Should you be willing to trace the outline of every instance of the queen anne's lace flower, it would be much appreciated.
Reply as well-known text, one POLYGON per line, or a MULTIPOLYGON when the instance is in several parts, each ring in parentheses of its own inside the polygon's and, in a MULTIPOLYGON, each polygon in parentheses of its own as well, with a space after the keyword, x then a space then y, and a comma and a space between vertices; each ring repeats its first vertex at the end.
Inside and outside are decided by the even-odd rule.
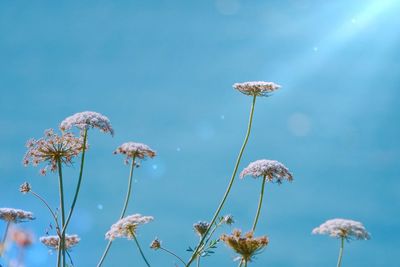
POLYGON ((80 112, 68 117, 61 122, 60 127, 61 131, 66 131, 72 128, 72 127, 76 127, 82 130, 85 130, 91 128, 97 128, 106 133, 114 134, 114 131, 112 127, 109 119, 105 116, 99 113, 90 111, 86 111, 84 112, 80 112))
POLYGON ((150 247, 152 249, 157 250, 161 248, 161 241, 157 238, 156 238, 151 242, 150 247))
POLYGON ((83 142, 82 137, 78 138, 71 133, 62 133, 62 135, 57 135, 52 128, 45 131, 45 136, 37 140, 31 139, 27 142, 26 146, 28 149, 24 157, 23 163, 26 167, 29 163, 35 166, 42 162, 47 162, 48 164, 42 169, 40 171, 42 175, 45 175, 48 168, 50 168, 50 170, 55 172, 57 169, 57 161, 60 160, 64 164, 72 164, 72 158, 76 157, 82 150, 83 146, 83 142))
POLYGON ((230 235, 223 234, 220 238, 223 242, 241 256, 239 259, 243 260, 247 262, 251 261, 254 256, 260 252, 264 248, 268 245, 269 241, 266 236, 256 237, 253 236, 253 232, 249 232, 242 236, 241 230, 234 230, 232 234, 230 235))
POLYGON ((31 212, 18 209, 8 208, 0 208, 0 220, 3 220, 9 222, 18 223, 33 220, 35 219, 33 213, 31 212))
POLYGON ((150 222, 154 219, 152 216, 143 216, 140 214, 134 214, 121 219, 111 226, 110 230, 105 234, 106 239, 113 240, 116 238, 122 238, 133 239, 134 235, 136 235, 136 231, 139 225, 144 224, 146 224, 150 222))
POLYGON ((10 239, 16 244, 21 247, 26 247, 30 246, 33 242, 33 235, 32 233, 22 229, 18 229, 13 228, 10 234, 10 239))
POLYGON ((194 224, 193 227, 196 233, 201 237, 205 234, 209 226, 209 223, 205 221, 199 221, 199 222, 194 224))
POLYGON ((31 187, 29 183, 25 182, 22 184, 21 184, 20 188, 20 192, 25 194, 30 192, 31 191, 31 187))
POLYGON ((113 153, 116 154, 122 154, 126 156, 126 162, 129 162, 130 159, 135 158, 143 159, 147 157, 148 157, 152 158, 156 156, 156 152, 146 145, 141 143, 129 142, 125 143, 124 143, 117 148, 113 153))
POLYGON ((258 160, 249 164, 241 173, 239 177, 243 178, 246 176, 253 176, 254 178, 259 177, 265 177, 268 181, 280 183, 284 180, 292 181, 293 177, 287 168, 281 163, 277 161, 273 160, 268 160, 264 159, 262 160, 258 160))
POLYGON ((347 240, 355 239, 358 240, 366 240, 370 239, 370 234, 366 230, 362 223, 357 221, 350 220, 344 219, 331 219, 322 224, 318 228, 313 229, 312 234, 323 234, 328 235, 332 237, 339 238, 344 238, 347 240))
MULTIPOLYGON (((48 247, 55 250, 58 250, 59 244, 59 236, 55 235, 52 235, 48 236, 40 237, 39 241, 48 247)), ((65 248, 68 250, 77 245, 80 241, 80 239, 78 235, 67 235, 66 233, 65 238, 65 248)))
POLYGON ((272 82, 258 81, 254 81, 252 82, 236 83, 232 86, 236 89, 246 95, 257 96, 268 96, 274 91, 278 90, 281 86, 272 82))

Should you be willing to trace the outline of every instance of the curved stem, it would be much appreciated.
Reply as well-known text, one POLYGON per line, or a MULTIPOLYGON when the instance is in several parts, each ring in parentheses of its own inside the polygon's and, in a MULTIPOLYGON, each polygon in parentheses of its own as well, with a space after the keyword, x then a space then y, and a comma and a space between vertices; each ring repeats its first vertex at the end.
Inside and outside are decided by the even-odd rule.
POLYGON ((66 221, 64 226, 63 224, 62 234, 64 235, 66 231, 68 225, 72 216, 72 214, 74 210, 78 196, 79 193, 82 180, 84 163, 85 157, 86 148, 87 140, 87 133, 88 129, 85 129, 84 134, 83 146, 82 151, 81 163, 80 168, 78 181, 74 196, 69 213, 66 221))
POLYGON ((341 245, 339 253, 339 259, 338 257, 337 267, 340 267, 341 265, 343 253, 344 247, 344 239, 342 236, 341 241, 341 245))
POLYGON ((186 265, 186 267, 189 267, 190 265, 198 255, 199 250, 202 245, 212 226, 215 222, 219 214, 222 209, 229 194, 234 181, 242 156, 248 141, 250 135, 253 117, 256 100, 256 95, 254 95, 250 113, 246 136, 243 143, 237 158, 235 166, 229 183, 222 200, 219 205, 210 224, 210 225, 197 246, 190 259, 186 265))
POLYGON ((261 193, 260 194, 259 202, 256 214, 253 225, 252 230, 252 232, 256 232, 255 231, 259 217, 262 205, 264 193, 265 184, 266 180, 266 176, 265 175, 262 179, 261 193))
MULTIPOLYGON (((137 157, 133 157, 128 180, 128 188, 125 199, 124 205, 120 216, 119 219, 122 219, 125 215, 129 201, 132 189, 132 184, 133 172, 135 165, 135 158, 137 157)), ((97 263, 97 267, 100 267, 103 263, 106 257, 111 246, 113 241, 111 240, 109 240, 101 258, 98 264, 97 263)))
POLYGON ((144 254, 138 241, 135 235, 136 234, 133 234, 133 238, 136 244, 143 259, 148 267, 150 267, 150 265, 147 260, 144 254))
POLYGON ((30 189, 30 193, 31 193, 37 198, 47 207, 51 214, 53 218, 56 225, 57 233, 59 236, 60 237, 61 237, 60 228, 58 222, 57 217, 54 212, 45 200, 44 198, 43 198, 38 194, 31 190, 30 189))
MULTIPOLYGON (((62 173, 62 169, 61 160, 59 159, 57 160, 59 179, 59 193, 60 197, 61 215, 62 226, 64 230, 65 222, 65 216, 64 197, 63 178, 62 173)), ((65 267, 65 232, 63 231, 59 240, 58 253, 58 266, 60 266, 60 260, 62 259, 62 266, 65 267), (62 253, 62 258, 61 256, 61 251, 62 253)))
POLYGON ((185 263, 182 258, 178 256, 178 255, 167 249, 162 247, 158 248, 170 254, 176 258, 185 265, 185 263))
POLYGON ((5 246, 5 242, 7 238, 9 227, 11 223, 12 222, 8 221, 7 222, 5 230, 4 235, 0 244, 0 257, 2 256, 5 246))

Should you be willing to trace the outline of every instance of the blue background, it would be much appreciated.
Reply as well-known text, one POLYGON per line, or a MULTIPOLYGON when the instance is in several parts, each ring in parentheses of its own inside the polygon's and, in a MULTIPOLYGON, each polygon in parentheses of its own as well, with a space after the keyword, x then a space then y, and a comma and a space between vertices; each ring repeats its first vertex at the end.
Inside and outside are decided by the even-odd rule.
MULTIPOLYGON (((33 197, 20 195, 18 186, 26 180, 56 208, 58 199, 56 175, 39 176, 37 168, 21 166, 26 140, 41 137, 44 129, 55 128, 67 116, 80 111, 95 110, 109 117, 116 132, 114 137, 91 130, 82 191, 68 232, 80 234, 82 241, 71 253, 76 266, 95 266, 105 246, 104 234, 119 215, 125 195, 129 167, 123 164, 123 157, 111 153, 116 147, 126 141, 144 142, 158 151, 158 157, 144 162, 136 172, 133 196, 128 212, 155 216, 155 221, 141 228, 138 236, 153 266, 174 266, 174 259, 159 251, 151 251, 147 246, 156 235, 163 243, 186 259, 190 255, 184 250, 198 241, 191 226, 196 221, 210 219, 224 192, 245 132, 251 99, 231 88, 232 83, 253 80, 275 81, 283 87, 270 98, 258 98, 252 134, 239 170, 252 161, 263 158, 280 160, 293 172, 295 180, 292 184, 268 184, 257 235, 269 235, 270 245, 250 266, 298 267, 307 266, 335 266, 340 241, 324 236, 311 236, 311 230, 328 219, 339 217, 361 221, 372 234, 371 241, 359 241, 346 245, 343 266, 399 266, 400 238, 399 156, 400 140, 399 112, 400 52, 400 1, 390 0, 317 1, 313 0, 280 1, 208 0, 198 1, 5 1, 0 1, 0 143, 0 206, 20 208, 33 211, 38 219, 20 226, 34 231, 37 238, 44 234, 51 218, 44 207, 33 197)), ((223 213, 232 213, 237 221, 234 227, 249 230, 256 210, 260 181, 249 178, 236 181, 223 213)), ((116 240, 104 266, 145 266, 132 241, 116 240)), ((56 255, 37 242, 27 253, 27 266, 55 266, 56 255)), ((235 266, 233 252, 221 243, 215 256, 203 260, 203 266, 235 266)), ((80 164, 75 164, 66 174, 66 187, 70 203, 80 164)), ((0 234, 5 227, 0 223, 0 234)), ((8 255, 17 253, 12 248, 8 255)), ((221 232, 230 232, 229 226, 221 232)))

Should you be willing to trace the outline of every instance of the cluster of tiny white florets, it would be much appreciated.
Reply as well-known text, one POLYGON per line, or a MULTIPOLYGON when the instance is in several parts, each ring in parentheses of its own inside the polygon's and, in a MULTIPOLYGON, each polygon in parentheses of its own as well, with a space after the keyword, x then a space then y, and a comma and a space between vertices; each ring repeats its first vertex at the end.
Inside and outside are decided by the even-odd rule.
POLYGON ((312 234, 323 234, 328 235, 332 237, 339 238, 344 238, 348 240, 354 239, 359 240, 366 240, 370 239, 370 234, 366 230, 362 223, 357 221, 344 219, 331 219, 322 224, 318 228, 313 229, 312 234))
POLYGON ((17 223, 33 220, 35 219, 33 213, 31 212, 18 209, 8 208, 0 208, 0 220, 3 220, 8 222, 17 223))
POLYGON ((119 146, 113 153, 116 154, 122 154, 126 156, 126 160, 124 160, 128 163, 130 159, 136 158, 143 159, 147 157, 148 157, 152 158, 156 156, 156 152, 146 145, 141 143, 130 142, 126 142, 119 146))
POLYGON ((80 112, 68 117, 61 122, 60 127, 61 130, 64 131, 70 130, 72 127, 76 127, 82 130, 85 130, 91 128, 97 128, 106 133, 114 134, 114 131, 112 127, 109 119, 105 116, 99 113, 90 111, 86 111, 84 112, 80 112))
POLYGON ((253 82, 235 83, 233 86, 235 89, 246 95, 259 96, 268 96, 273 92, 279 89, 281 86, 272 82, 258 81, 251 81, 253 82))
POLYGON ((258 160, 249 164, 241 173, 240 176, 242 178, 246 176, 261 177, 265 177, 268 181, 273 182, 282 183, 283 180, 292 181, 294 176, 289 172, 288 168, 281 163, 277 161, 273 160, 268 160, 264 159, 262 160, 258 160))
MULTIPOLYGON (((39 241, 48 247, 55 250, 58 250, 60 240, 59 236, 55 235, 52 235, 48 236, 40 237, 39 241)), ((68 250, 73 247, 77 245, 80 241, 80 239, 78 235, 65 235, 65 249, 68 250)))
POLYGON ((116 238, 123 238, 132 239, 136 235, 136 231, 139 225, 146 224, 150 222, 154 219, 152 216, 143 216, 140 214, 134 214, 121 219, 111 226, 110 230, 105 234, 106 239, 113 240, 116 238))
POLYGON ((31 165, 36 166, 42 162, 47 162, 46 166, 40 170, 41 174, 44 175, 46 174, 48 167, 53 172, 57 170, 57 163, 59 159, 62 164, 67 164, 67 165, 72 163, 72 158, 77 156, 81 152, 83 148, 83 141, 82 137, 77 138, 71 133, 65 133, 65 132, 60 135, 56 134, 53 129, 49 129, 44 132, 44 137, 37 140, 31 139, 27 142, 26 146, 28 150, 25 154, 23 161, 24 165, 33 164, 31 165))

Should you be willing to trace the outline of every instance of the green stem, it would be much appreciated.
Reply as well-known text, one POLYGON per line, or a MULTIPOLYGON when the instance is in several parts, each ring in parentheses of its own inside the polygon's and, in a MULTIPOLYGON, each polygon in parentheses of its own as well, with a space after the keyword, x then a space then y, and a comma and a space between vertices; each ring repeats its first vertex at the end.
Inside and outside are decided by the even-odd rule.
POLYGON ((342 237, 341 240, 341 245, 339 253, 339 259, 338 257, 337 267, 341 267, 342 258, 343 254, 344 246, 344 237, 342 237))
POLYGON ((180 261, 185 265, 185 263, 182 258, 178 256, 178 255, 167 249, 162 247, 158 248, 168 253, 176 258, 180 261))
POLYGON ((30 189, 30 193, 31 193, 43 203, 45 203, 44 204, 50 212, 54 220, 56 227, 57 233, 61 238, 60 227, 58 223, 57 217, 54 212, 45 200, 44 198, 43 198, 38 194, 31 190, 30 189))
POLYGON ((252 230, 253 234, 254 233, 256 228, 260 213, 262 205, 264 193, 265 184, 266 180, 266 176, 262 177, 262 182, 261 191, 260 195, 259 202, 256 214, 253 225, 252 230))
POLYGON ((238 267, 242 267, 243 263, 243 260, 240 260, 238 267))
MULTIPOLYGON (((63 178, 62 173, 62 169, 61 160, 59 159, 57 160, 59 179, 59 191, 60 199, 62 226, 64 230, 65 222, 65 214, 64 197, 63 178)), ((60 266, 60 260, 62 259, 62 266, 65 267, 65 232, 63 231, 59 242, 58 251, 58 266, 60 266), (61 251, 62 253, 62 257, 61 256, 61 251)))
POLYGON ((199 267, 200 267, 200 261, 201 257, 197 257, 197 262, 196 266, 199 267))
POLYGON ((135 235, 135 234, 132 233, 133 238, 136 244, 143 259, 148 267, 150 267, 150 265, 147 260, 144 254, 138 241, 135 235))
POLYGON ((78 181, 74 196, 69 213, 67 217, 67 219, 64 226, 63 225, 62 234, 65 235, 66 230, 72 216, 76 203, 79 193, 81 185, 83 174, 83 169, 84 165, 86 148, 87 138, 87 133, 88 129, 85 129, 84 134, 83 146, 82 151, 81 163, 80 168, 78 181))
MULTIPOLYGON (((132 158, 132 162, 129 175, 128 182, 128 188, 125 199, 124 205, 119 219, 122 219, 125 215, 129 201, 132 189, 133 172, 135 165, 135 161, 136 157, 135 156, 132 158)), ((105 259, 112 244, 112 240, 109 240, 109 241, 98 264, 97 263, 97 267, 100 267, 103 263, 105 259)))
POLYGON ((0 250, 0 258, 3 254, 3 253, 5 246, 5 242, 7 238, 9 227, 11 223, 12 222, 8 221, 7 222, 3 238, 2 237, 2 242, 0 244, 1 245, 0 250))
POLYGON ((244 267, 247 267, 247 261, 245 259, 244 263, 244 267))
POLYGON ((199 250, 202 245, 212 226, 215 222, 219 214, 222 209, 229 194, 234 181, 242 156, 248 141, 250 135, 255 106, 256 100, 256 95, 254 95, 253 98, 250 114, 246 135, 238 156, 236 162, 231 178, 222 200, 219 205, 209 226, 206 232, 203 236, 195 250, 191 256, 190 260, 189 261, 186 265, 186 267, 189 267, 194 260, 198 255, 199 250))

